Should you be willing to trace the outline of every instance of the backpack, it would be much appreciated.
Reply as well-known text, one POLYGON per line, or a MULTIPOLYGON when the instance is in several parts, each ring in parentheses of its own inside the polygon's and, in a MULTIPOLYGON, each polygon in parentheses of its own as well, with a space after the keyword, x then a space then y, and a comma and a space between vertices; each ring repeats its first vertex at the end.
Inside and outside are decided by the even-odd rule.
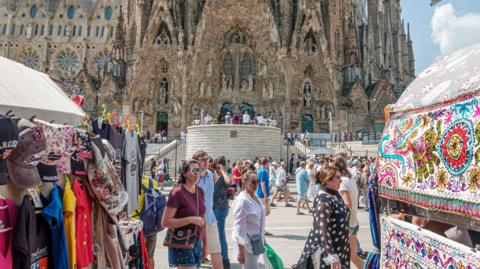
POLYGON ((151 179, 148 179, 149 185, 148 189, 142 184, 142 188, 144 192, 144 202, 140 216, 140 217, 143 222, 143 226, 145 235, 149 235, 163 230, 161 225, 161 221, 164 209, 166 205, 166 199, 164 195, 160 191, 153 188, 153 184, 151 179))

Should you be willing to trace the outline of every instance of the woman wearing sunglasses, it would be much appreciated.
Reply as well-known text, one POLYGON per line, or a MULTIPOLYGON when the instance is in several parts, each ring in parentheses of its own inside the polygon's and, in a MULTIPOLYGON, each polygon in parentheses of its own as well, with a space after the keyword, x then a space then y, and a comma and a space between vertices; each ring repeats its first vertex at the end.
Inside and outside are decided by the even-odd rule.
POLYGON ((263 254, 265 237, 264 233, 265 217, 265 212, 262 204, 256 196, 256 192, 258 185, 257 173, 252 170, 244 170, 242 173, 242 181, 243 189, 235 200, 233 208, 233 213, 234 219, 232 231, 232 237, 237 254, 237 258, 242 267, 240 268, 251 269, 255 269, 259 268, 258 260, 259 255, 263 254))
POLYGON ((309 234, 302 254, 298 263, 291 268, 296 269, 320 269, 324 268, 333 269, 350 269, 350 264, 349 231, 348 227, 350 215, 350 212, 338 191, 341 183, 341 174, 337 167, 332 166, 323 167, 316 175, 317 181, 321 185, 320 190, 314 201, 313 226, 309 234))
POLYGON ((195 242, 192 249, 188 249, 168 247, 168 255, 170 268, 174 267, 184 269, 200 268, 200 256, 202 252, 202 242, 206 242, 205 238, 205 206, 204 193, 202 189, 196 186, 200 176, 201 170, 197 161, 192 160, 185 162, 182 166, 181 171, 177 185, 171 190, 162 219, 162 226, 174 230, 178 233, 180 231, 185 231, 181 234, 193 234, 195 242))

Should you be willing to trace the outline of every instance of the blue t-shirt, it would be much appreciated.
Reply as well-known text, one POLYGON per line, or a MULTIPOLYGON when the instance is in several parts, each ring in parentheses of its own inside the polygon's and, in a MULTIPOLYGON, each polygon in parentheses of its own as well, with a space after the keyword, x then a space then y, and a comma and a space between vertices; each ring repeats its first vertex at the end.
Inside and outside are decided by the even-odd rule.
POLYGON ((264 183, 266 188, 267 196, 268 198, 270 195, 270 193, 269 178, 267 170, 263 167, 262 167, 258 170, 257 175, 259 182, 259 184, 257 189, 257 193, 256 193, 259 198, 264 198, 264 194, 261 187, 262 183, 264 183))
POLYGON ((207 225, 210 225, 216 223, 216 219, 213 210, 214 185, 214 181, 213 174, 210 170, 207 170, 205 175, 200 177, 200 178, 197 184, 204 192, 206 211, 206 219, 207 225))
POLYGON ((52 269, 69 269, 69 261, 67 245, 64 224, 64 218, 63 213, 62 202, 59 193, 58 187, 54 187, 51 192, 50 197, 50 201, 48 205, 43 209, 41 213, 47 222, 50 228, 51 234, 51 251, 55 254, 51 256, 52 263, 52 269))

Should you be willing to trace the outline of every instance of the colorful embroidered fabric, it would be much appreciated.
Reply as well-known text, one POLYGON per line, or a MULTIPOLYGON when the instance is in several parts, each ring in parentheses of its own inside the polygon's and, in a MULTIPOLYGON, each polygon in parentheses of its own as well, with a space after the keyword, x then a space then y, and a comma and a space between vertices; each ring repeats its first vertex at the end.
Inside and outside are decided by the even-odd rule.
POLYGON ((420 229, 416 226, 409 223, 388 217, 382 216, 381 220, 382 230, 382 251, 380 264, 380 268, 411 269, 409 268, 424 269, 436 268, 457 269, 475 269, 480 268, 480 253, 472 251, 470 248, 426 230, 420 229))
POLYGON ((426 208, 430 208, 445 212, 469 216, 475 218, 480 218, 480 101, 480 90, 440 104, 432 108, 419 109, 410 113, 399 112, 393 113, 381 139, 379 147, 378 172, 379 195, 388 198, 402 201, 426 208))
POLYGON ((480 87, 480 50, 480 43, 460 50, 450 55, 441 58, 434 63, 421 73, 418 76, 407 88, 397 102, 393 107, 394 111, 423 107, 441 102, 447 100, 452 99, 476 89, 480 87))

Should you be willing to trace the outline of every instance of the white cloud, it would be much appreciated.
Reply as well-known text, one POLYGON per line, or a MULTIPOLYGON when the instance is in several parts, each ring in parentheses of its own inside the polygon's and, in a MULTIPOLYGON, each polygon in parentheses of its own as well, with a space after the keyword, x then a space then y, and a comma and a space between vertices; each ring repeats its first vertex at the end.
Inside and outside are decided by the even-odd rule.
POLYGON ((440 46, 440 50, 442 54, 448 54, 466 46, 480 42, 480 13, 475 13, 457 14, 452 4, 450 3, 436 7, 431 21, 432 33, 432 38, 434 42, 440 46))

